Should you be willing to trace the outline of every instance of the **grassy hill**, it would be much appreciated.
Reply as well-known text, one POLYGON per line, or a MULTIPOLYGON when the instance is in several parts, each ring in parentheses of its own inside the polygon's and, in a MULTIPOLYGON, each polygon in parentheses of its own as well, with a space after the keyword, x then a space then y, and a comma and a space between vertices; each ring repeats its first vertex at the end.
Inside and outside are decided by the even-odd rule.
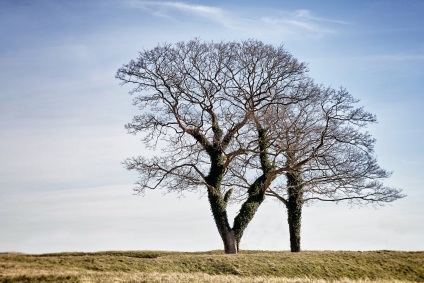
POLYGON ((369 252, 333 251, 307 251, 299 253, 268 251, 243 251, 237 255, 225 255, 223 251, 193 252, 131 251, 125 252, 111 251, 92 253, 62 253, 37 255, 21 254, 0 254, 0 282, 424 282, 424 252, 373 251, 369 252))

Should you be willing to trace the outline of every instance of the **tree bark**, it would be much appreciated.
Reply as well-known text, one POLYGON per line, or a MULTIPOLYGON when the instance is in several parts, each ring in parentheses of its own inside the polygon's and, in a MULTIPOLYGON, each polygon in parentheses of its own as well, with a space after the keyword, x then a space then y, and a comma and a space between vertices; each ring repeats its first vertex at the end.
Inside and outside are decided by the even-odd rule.
POLYGON ((212 148, 209 154, 211 161, 211 168, 206 180, 208 184, 214 190, 208 189, 208 198, 217 228, 223 241, 226 254, 237 254, 239 251, 239 245, 244 231, 252 219, 261 203, 264 201, 266 189, 265 186, 269 173, 274 169, 273 165, 269 162, 267 149, 269 145, 266 130, 262 129, 258 129, 259 141, 259 145, 261 150, 260 157, 263 174, 252 184, 248 190, 248 198, 243 204, 238 214, 235 218, 233 228, 230 227, 226 209, 227 203, 232 191, 228 191, 223 198, 220 187, 225 172, 224 165, 224 158, 222 152, 218 149, 212 148))
POLYGON ((263 189, 268 175, 263 175, 257 179, 250 187, 248 192, 249 196, 240 209, 239 213, 237 215, 234 220, 233 230, 235 234, 237 243, 237 247, 238 247, 242 237, 244 231, 247 227, 251 220, 252 220, 260 205, 265 199, 265 192, 263 189))
POLYGON ((225 254, 238 254, 239 249, 238 248, 238 244, 234 231, 231 229, 226 229, 226 230, 221 233, 220 233, 224 243, 225 254))
POLYGON ((225 253, 230 254, 238 254, 238 245, 234 231, 231 228, 229 224, 228 219, 226 208, 226 204, 219 189, 215 189, 213 192, 211 191, 208 192, 208 197, 210 205, 214 218, 217 228, 222 240, 224 245, 225 253))
POLYGON ((237 246, 238 248, 243 233, 247 226, 253 218, 259 207, 265 198, 266 186, 270 171, 274 170, 274 166, 270 162, 268 158, 269 136, 268 138, 267 130, 262 128, 261 124, 257 124, 259 146, 260 148, 260 156, 261 167, 263 174, 258 178, 257 178, 253 184, 251 184, 248 190, 248 198, 243 204, 238 214, 234 220, 234 224, 233 228, 237 241, 237 246))
POLYGON ((302 181, 300 171, 296 170, 296 171, 287 173, 288 193, 289 195, 287 203, 288 219, 290 238, 290 242, 291 252, 300 252, 301 250, 300 246, 301 240, 301 234, 300 236, 301 228, 301 214, 302 212, 303 198, 302 181))
MULTIPOLYGON (((233 230, 229 225, 227 213, 226 208, 229 195, 224 197, 222 196, 221 189, 221 184, 225 171, 223 167, 223 158, 222 154, 219 150, 215 150, 210 152, 211 164, 211 168, 209 174, 206 179, 207 183, 211 188, 208 189, 208 198, 212 213, 219 233, 223 242, 224 246, 225 253, 230 254, 238 254, 238 245, 235 234, 233 230)), ((226 193, 231 195, 231 192, 226 193)))

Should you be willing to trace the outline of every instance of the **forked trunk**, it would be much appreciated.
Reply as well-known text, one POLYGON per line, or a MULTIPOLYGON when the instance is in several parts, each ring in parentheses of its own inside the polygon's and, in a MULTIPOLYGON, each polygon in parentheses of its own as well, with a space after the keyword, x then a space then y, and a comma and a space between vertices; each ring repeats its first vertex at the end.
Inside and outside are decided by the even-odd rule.
POLYGON ((228 220, 226 209, 226 202, 218 190, 213 192, 209 191, 208 196, 211 207, 216 225, 224 245, 225 253, 228 254, 238 254, 238 246, 237 239, 233 230, 230 226, 228 220))
POLYGON ((223 204, 222 198, 216 195, 212 198, 210 193, 209 195, 209 199, 214 217, 216 225, 224 245, 224 249, 226 254, 238 254, 238 246, 237 237, 235 236, 235 232, 231 228, 228 222, 227 214, 225 208, 226 204, 223 204))
POLYGON ((215 193, 215 194, 209 192, 209 200, 213 214, 216 225, 224 245, 225 253, 228 254, 238 254, 238 246, 237 239, 233 230, 229 225, 226 210, 226 204, 220 194, 215 193))
POLYGON ((233 228, 230 227, 228 220, 226 208, 233 189, 228 190, 223 197, 220 190, 221 183, 225 172, 223 165, 223 155, 219 150, 210 154, 212 166, 206 180, 209 186, 208 194, 208 198, 216 225, 223 241, 226 254, 237 254, 239 251, 239 244, 244 231, 256 212, 258 208, 265 198, 265 194, 266 188, 264 188, 269 172, 273 170, 273 167, 268 160, 268 156, 266 150, 267 147, 266 130, 259 130, 261 152, 260 157, 264 174, 255 181, 248 189, 248 198, 243 204, 238 214, 235 218, 233 228))

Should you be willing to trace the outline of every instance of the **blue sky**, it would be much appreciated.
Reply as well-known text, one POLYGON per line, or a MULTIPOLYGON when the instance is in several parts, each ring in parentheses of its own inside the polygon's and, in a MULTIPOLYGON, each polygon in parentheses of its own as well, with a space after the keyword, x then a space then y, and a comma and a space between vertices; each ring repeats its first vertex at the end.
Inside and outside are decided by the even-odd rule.
MULTIPOLYGON (((174 194, 163 196, 160 191, 148 192, 145 197, 133 196, 131 188, 137 177, 135 173, 125 171, 120 162, 131 155, 148 154, 137 137, 126 134, 124 126, 138 110, 131 105, 130 86, 121 87, 113 75, 120 66, 137 57, 137 52, 164 42, 171 43, 196 37, 209 41, 256 39, 275 45, 283 44, 298 59, 309 63, 310 75, 318 82, 327 85, 346 87, 367 110, 377 115, 379 123, 367 128, 377 140, 376 153, 381 167, 395 172, 386 185, 403 188, 408 197, 381 208, 351 208, 344 204, 315 204, 304 209, 302 232, 303 250, 424 250, 424 189, 424 151, 424 110, 424 1, 247 1, 105 1, 1 0, 0 5, 0 222, 0 251, 15 251, 33 253, 69 251, 126 250, 181 250, 185 251, 223 249, 205 197, 189 194, 178 200, 174 194)), ((270 200, 263 204, 242 239, 241 249, 289 250, 289 238, 284 207, 270 200)), ((233 206, 230 211, 234 214, 239 207, 233 206)))

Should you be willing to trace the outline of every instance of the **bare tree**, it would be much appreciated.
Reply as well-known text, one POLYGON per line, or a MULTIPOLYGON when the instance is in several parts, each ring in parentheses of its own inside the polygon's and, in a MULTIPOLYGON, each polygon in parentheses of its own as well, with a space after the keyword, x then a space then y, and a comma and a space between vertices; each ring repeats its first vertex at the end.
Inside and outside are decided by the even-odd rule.
POLYGON ((139 53, 139 57, 119 69, 116 76, 123 84, 132 83, 137 85, 131 93, 142 93, 134 99, 134 104, 139 106, 144 113, 136 117, 126 127, 130 133, 143 133, 143 141, 149 149, 161 145, 162 154, 153 158, 140 156, 128 159, 124 162, 127 169, 138 171, 140 177, 136 191, 142 195, 146 189, 164 188, 171 192, 197 191, 206 188, 209 201, 216 225, 223 242, 226 253, 238 253, 241 236, 265 197, 265 183, 269 178, 270 167, 267 154, 268 146, 263 129, 257 128, 258 140, 251 141, 250 124, 254 116, 277 102, 281 105, 287 105, 307 99, 304 93, 297 93, 290 90, 305 82, 306 65, 299 62, 281 47, 275 47, 252 40, 238 42, 203 43, 196 39, 186 43, 166 44, 139 53), (243 168, 243 159, 237 157, 249 154, 248 150, 256 141, 259 152, 261 174, 246 187, 244 180, 233 174, 239 168, 243 168), (233 186, 244 189, 247 196, 234 220, 233 227, 229 224, 226 207, 233 190, 233 186))
MULTIPOLYGON (((268 141, 267 150, 273 169, 268 174, 268 180, 265 184, 266 195, 274 197, 284 203, 287 209, 290 235, 291 252, 300 252, 300 233, 302 208, 303 204, 315 201, 332 201, 336 202, 345 200, 352 204, 364 205, 370 203, 379 205, 404 197, 399 189, 384 187, 380 180, 387 178, 392 174, 379 167, 373 153, 373 149, 375 141, 368 132, 361 131, 367 124, 376 122, 375 116, 361 108, 353 107, 357 101, 344 89, 336 90, 311 84, 306 86, 298 85, 298 91, 307 92, 309 99, 301 101, 295 104, 279 104, 269 105, 261 114, 255 116, 256 127, 261 130, 266 129, 268 141), (285 176, 286 184, 282 183, 285 176)), ((261 170, 261 167, 253 157, 247 162, 253 168, 261 170)))

